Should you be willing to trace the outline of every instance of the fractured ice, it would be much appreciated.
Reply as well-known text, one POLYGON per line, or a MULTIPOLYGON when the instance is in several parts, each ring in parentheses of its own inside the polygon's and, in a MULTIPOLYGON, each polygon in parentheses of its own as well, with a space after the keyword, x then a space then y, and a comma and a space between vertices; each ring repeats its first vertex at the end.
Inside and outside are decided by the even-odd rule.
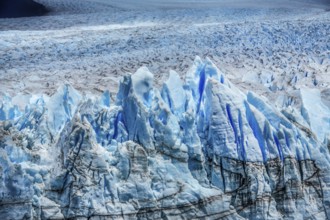
POLYGON ((266 99, 251 92, 243 93, 225 77, 209 59, 203 60, 197 57, 183 82, 175 71, 171 71, 168 79, 159 90, 153 84, 153 74, 146 68, 140 68, 134 75, 128 75, 122 79, 116 98, 106 91, 100 98, 81 94, 69 85, 62 85, 53 96, 39 95, 15 97, 3 96, 0 105, 0 219, 48 219, 79 218, 102 219, 193 218, 206 217, 210 219, 279 219, 328 218, 330 214, 330 169, 327 141, 330 113, 326 106, 322 105, 319 91, 300 90, 303 104, 302 112, 288 108, 282 112, 271 105, 266 99), (316 100, 318 108, 314 106, 316 100))

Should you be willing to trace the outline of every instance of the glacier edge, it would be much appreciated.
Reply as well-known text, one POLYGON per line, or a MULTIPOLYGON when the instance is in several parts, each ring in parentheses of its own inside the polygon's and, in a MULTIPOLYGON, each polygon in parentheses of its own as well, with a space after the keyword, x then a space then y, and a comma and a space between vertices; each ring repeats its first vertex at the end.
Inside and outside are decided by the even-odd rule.
MULTIPOLYGON (((210 59, 203 60, 197 57, 184 82, 173 70, 161 89, 153 86, 153 76, 147 68, 141 68, 135 74, 124 77, 115 100, 111 100, 109 92, 105 92, 100 98, 83 96, 70 85, 63 85, 51 98, 44 95, 30 97, 25 107, 21 110, 8 95, 2 99, 0 111, 0 200, 0 219, 62 219, 67 218, 106 219, 110 218, 135 219, 160 218, 260 219, 327 218, 330 214, 329 150, 324 143, 316 138, 325 134, 314 129, 315 125, 304 129, 270 104, 265 98, 251 92, 245 94, 232 84, 210 59)), ((306 98, 306 90, 301 94, 306 98)))

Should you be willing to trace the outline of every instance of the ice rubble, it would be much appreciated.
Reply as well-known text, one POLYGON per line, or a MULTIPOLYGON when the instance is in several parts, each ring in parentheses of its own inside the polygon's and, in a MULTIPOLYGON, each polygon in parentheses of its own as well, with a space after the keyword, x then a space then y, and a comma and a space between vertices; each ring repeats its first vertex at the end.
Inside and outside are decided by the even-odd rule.
POLYGON ((116 98, 112 100, 110 92, 105 92, 100 98, 79 94, 71 85, 63 85, 53 96, 37 95, 29 97, 24 110, 14 103, 23 98, 3 96, 0 111, 0 178, 1 219, 34 218, 38 219, 85 218, 95 219, 122 218, 192 218, 205 217, 210 218, 245 219, 327 218, 330 214, 329 187, 329 152, 325 144, 318 137, 325 136, 329 120, 322 116, 330 114, 321 104, 319 117, 313 112, 314 104, 310 98, 320 101, 317 91, 302 90, 303 104, 302 112, 285 110, 281 112, 268 103, 266 99, 251 92, 243 93, 225 77, 209 59, 203 60, 197 57, 187 74, 184 83, 176 72, 171 71, 168 79, 159 90, 153 86, 153 74, 146 68, 140 68, 135 74, 126 76, 122 79, 116 98))

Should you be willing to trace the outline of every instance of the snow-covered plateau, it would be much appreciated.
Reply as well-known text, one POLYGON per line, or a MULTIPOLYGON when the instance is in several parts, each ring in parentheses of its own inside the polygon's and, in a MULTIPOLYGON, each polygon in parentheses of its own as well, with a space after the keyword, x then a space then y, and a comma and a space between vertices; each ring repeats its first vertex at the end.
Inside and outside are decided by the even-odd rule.
POLYGON ((180 0, 176 1, 154 0, 137 1, 129 0, 38 0, 52 11, 47 16, 9 19, 0 19, 0 219, 208 219, 330 219, 330 42, 330 8, 326 1, 268 1, 180 0))

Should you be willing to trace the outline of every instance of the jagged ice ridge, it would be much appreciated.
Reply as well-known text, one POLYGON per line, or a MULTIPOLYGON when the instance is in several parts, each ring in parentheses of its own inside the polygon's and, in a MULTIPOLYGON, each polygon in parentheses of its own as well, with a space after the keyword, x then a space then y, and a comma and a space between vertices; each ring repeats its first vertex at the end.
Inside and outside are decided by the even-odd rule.
POLYGON ((326 106, 318 104, 321 116, 314 112, 313 105, 309 98, 318 97, 317 91, 302 90, 301 95, 304 105, 300 112, 289 107, 281 111, 275 108, 264 98, 252 92, 244 93, 234 86, 209 59, 203 60, 197 57, 187 74, 184 83, 176 72, 171 71, 168 79, 159 90, 153 86, 153 74, 144 66, 134 74, 125 76, 122 80, 116 98, 112 99, 108 90, 100 97, 81 94, 69 85, 62 85, 53 96, 39 95, 11 97, 4 95, 0 104, 0 219, 59 219, 68 218, 85 219, 137 219, 164 218, 187 219, 191 218, 226 219, 290 219, 317 218, 324 219, 330 217, 330 176, 329 151, 327 147, 327 129, 330 113, 326 106))

